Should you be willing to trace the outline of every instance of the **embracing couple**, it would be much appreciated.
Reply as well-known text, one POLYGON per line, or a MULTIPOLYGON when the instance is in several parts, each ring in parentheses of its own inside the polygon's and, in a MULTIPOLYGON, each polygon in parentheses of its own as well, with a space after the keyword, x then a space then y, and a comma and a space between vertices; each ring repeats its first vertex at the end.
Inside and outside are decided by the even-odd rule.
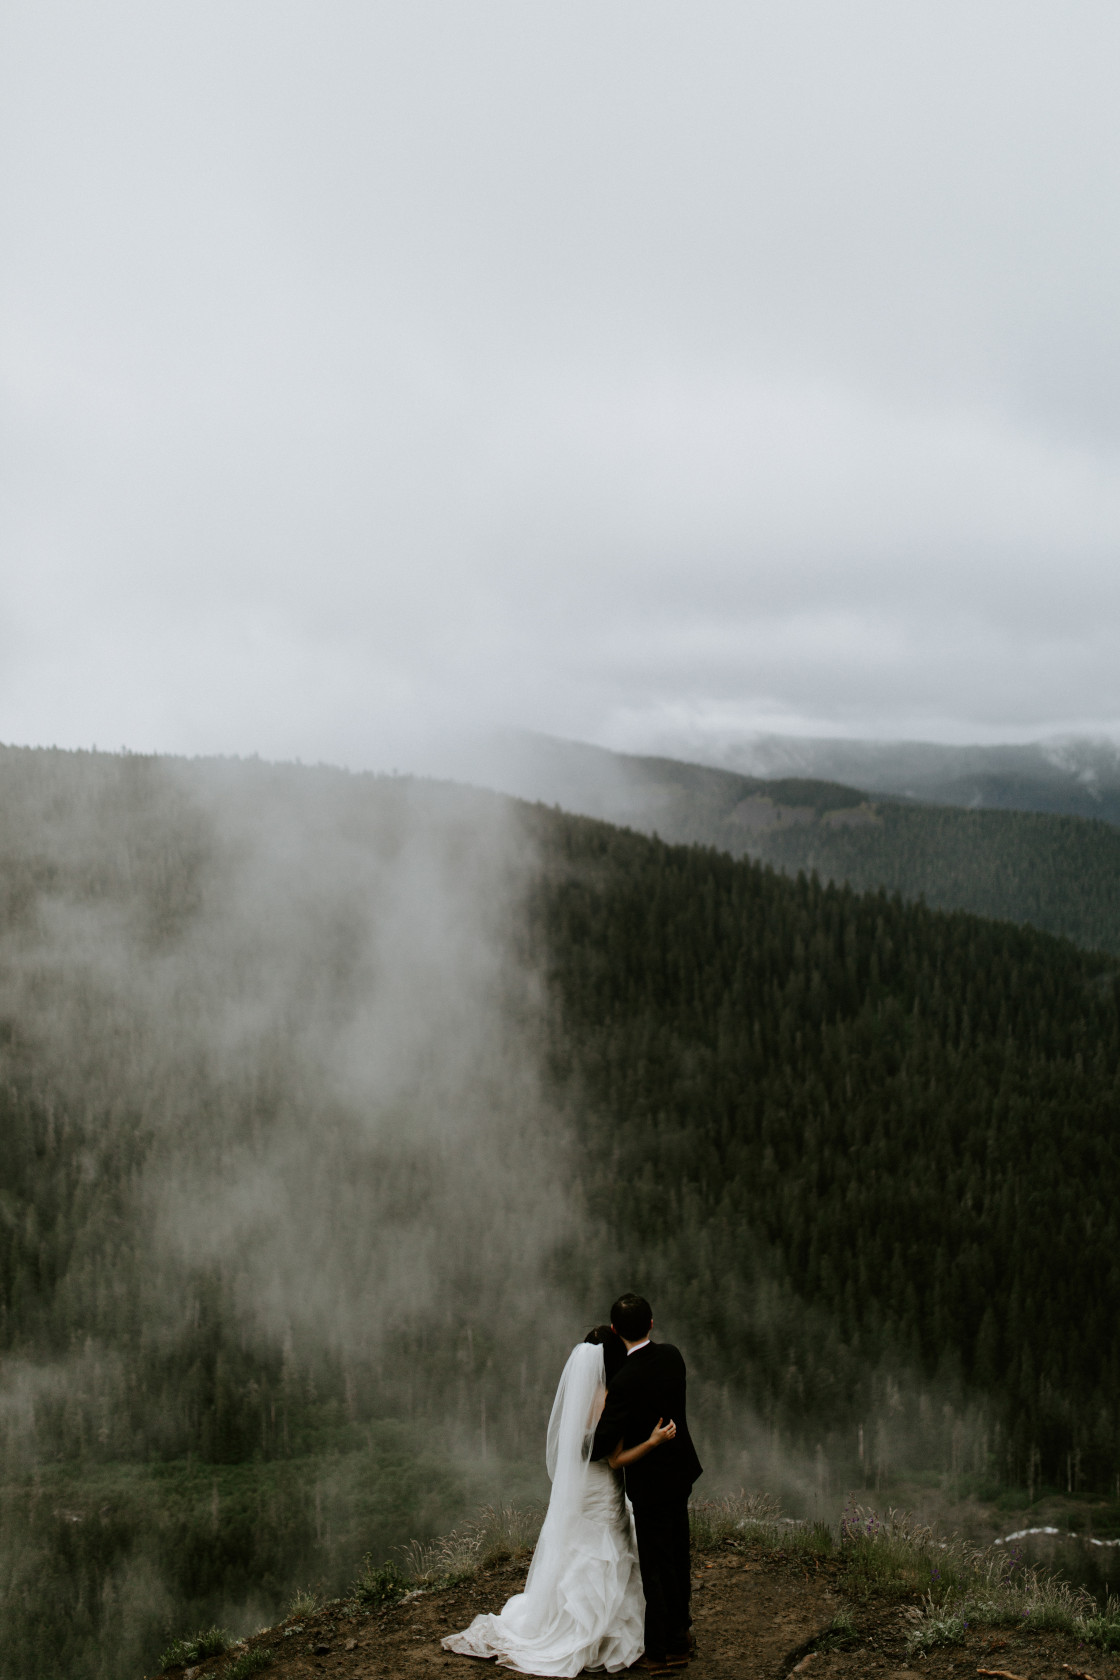
POLYGON ((500 1614, 479 1615, 465 1631, 442 1640, 445 1647, 460 1654, 488 1658, 528 1674, 571 1677, 586 1669, 616 1672, 632 1667, 659 1674, 686 1666, 690 1651, 689 1493, 702 1470, 687 1429, 685 1364, 677 1348, 651 1340, 652 1314, 647 1300, 628 1293, 613 1304, 610 1324, 597 1327, 573 1350, 562 1373, 548 1428, 547 1466, 553 1490, 523 1592, 509 1599, 500 1614))

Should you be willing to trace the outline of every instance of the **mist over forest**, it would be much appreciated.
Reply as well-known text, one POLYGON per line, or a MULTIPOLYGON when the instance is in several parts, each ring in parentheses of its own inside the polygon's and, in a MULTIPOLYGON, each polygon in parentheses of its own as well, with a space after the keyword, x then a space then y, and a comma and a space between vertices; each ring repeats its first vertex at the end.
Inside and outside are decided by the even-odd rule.
MULTIPOLYGON (((321 1572, 336 1550, 396 1542, 457 1513, 463 1498, 450 1463, 520 1449, 526 1405, 531 1432, 571 1330, 556 1314, 547 1262, 579 1229, 562 1126, 550 1113, 537 1076, 534 977, 518 960, 516 915, 529 861, 502 800, 324 771, 9 751, 0 760, 3 1068, 0 1444, 7 1478, 32 1478, 29 1510, 45 1516, 37 1490, 45 1465, 221 1465, 313 1459, 327 1443, 362 1450, 370 1461, 361 1535, 349 1535, 327 1474, 294 1491, 268 1487, 276 1519, 239 1559, 214 1478, 202 1476, 203 1541, 161 1532, 176 1558, 171 1587, 133 1540, 111 1489, 84 1610, 99 1624, 105 1579, 165 1610, 178 1593, 258 1596, 300 1563, 321 1572)), ((46 1563, 23 1545, 18 1502, 6 1505, 4 1612, 34 1615, 46 1563)), ((58 1489, 47 1497, 71 1549, 99 1519, 58 1489)), ((9 1630, 3 1648, 51 1669, 50 1639, 9 1630)), ((174 1490, 189 1530, 193 1480, 174 1490)))
POLYGON ((342 1586, 361 1557, 449 1527, 482 1498, 540 1496, 543 1427, 564 1354, 623 1286, 647 1290, 661 1331, 684 1348, 706 1487, 769 1486, 807 1510, 915 1467, 956 1486, 1033 1489, 1048 1484, 1120 1493, 1120 1195, 1112 1129, 1120 1070, 1120 1012, 1114 959, 1032 929, 931 909, 449 784, 290 766, 7 749, 0 752, 0 1452, 0 1675, 113 1675, 146 1662, 170 1630, 214 1617, 244 1627, 271 1616, 301 1580, 342 1586))

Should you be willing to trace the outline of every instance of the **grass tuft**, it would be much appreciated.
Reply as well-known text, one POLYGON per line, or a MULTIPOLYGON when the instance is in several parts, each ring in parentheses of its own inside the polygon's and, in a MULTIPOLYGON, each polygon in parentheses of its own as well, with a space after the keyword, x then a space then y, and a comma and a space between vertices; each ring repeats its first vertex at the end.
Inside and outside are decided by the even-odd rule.
POLYGON ((821 1557, 832 1555, 836 1549, 836 1539, 830 1526, 824 1522, 818 1521, 810 1523, 797 1524, 785 1531, 785 1537, 782 1543, 786 1549, 804 1554, 821 1557))
POLYGON ((187 1639, 175 1639, 159 1659, 159 1672, 165 1672, 173 1667, 192 1665, 202 1661, 211 1656, 219 1655, 227 1650, 231 1642, 231 1634, 215 1625, 187 1639))
POLYGON ((921 1624, 907 1637, 907 1655, 923 1654, 940 1647, 963 1644, 968 1625, 965 1617, 950 1613, 931 1613, 923 1618, 921 1624))
POLYGON ((508 1505, 485 1506, 476 1525, 479 1567, 486 1568, 499 1563, 529 1555, 535 1546, 543 1520, 543 1514, 538 1510, 520 1510, 508 1505))
POLYGON ((413 1541, 401 1549, 406 1571, 413 1582, 423 1590, 433 1590, 456 1585, 471 1578, 478 1572, 479 1564, 472 1536, 466 1530, 457 1530, 430 1542, 413 1541))
POLYGON ((507 1561, 527 1556, 531 1553, 538 1537, 543 1516, 539 1509, 522 1510, 508 1505, 486 1506, 474 1521, 434 1541, 424 1543, 415 1541, 401 1549, 406 1569, 413 1583, 426 1590, 453 1585, 476 1575, 479 1570, 507 1561))
POLYGON ((222 1671, 221 1680, 246 1680, 270 1666, 275 1655, 271 1648, 258 1648, 244 1650, 229 1664, 222 1671))
POLYGON ((827 1630, 814 1641, 813 1650, 822 1653, 841 1650, 859 1641, 858 1631, 850 1610, 842 1608, 834 1616, 827 1630))
POLYGON ((312 1615, 320 1608, 322 1601, 321 1593, 309 1586, 306 1588, 298 1589, 292 1594, 287 1609, 287 1615, 301 1617, 312 1615))
POLYGON ((692 1502, 688 1508, 693 1547, 702 1552, 712 1551, 729 1542, 739 1544, 746 1540, 776 1543, 780 1519, 780 1507, 767 1494, 741 1494, 720 1499, 692 1502))

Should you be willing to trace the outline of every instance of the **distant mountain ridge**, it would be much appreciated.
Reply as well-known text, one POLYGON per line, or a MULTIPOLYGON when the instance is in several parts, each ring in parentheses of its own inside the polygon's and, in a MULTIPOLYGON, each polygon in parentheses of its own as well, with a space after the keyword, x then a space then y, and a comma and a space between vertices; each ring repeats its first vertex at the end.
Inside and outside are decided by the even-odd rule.
POLYGON ((723 837, 729 841, 761 824, 755 807, 759 799, 782 810, 772 821, 788 820, 793 810, 812 811, 815 817, 868 804, 867 795, 857 787, 818 777, 757 775, 673 758, 618 753, 594 745, 512 730, 461 744, 438 760, 438 773, 454 780, 472 782, 532 802, 558 805, 574 813, 648 830, 653 826, 666 839, 716 843, 713 830, 725 821, 733 824, 723 837))
POLYGON ((679 753, 738 773, 770 779, 794 776, 842 782, 879 795, 973 809, 1010 809, 1097 818, 1120 824, 1120 744, 1107 739, 1067 736, 1021 745, 959 746, 922 742, 891 742, 761 735, 730 742, 719 748, 681 741, 679 753))
MULTIPOLYGON (((805 775, 768 777, 664 758, 617 754, 598 747, 540 736, 509 734, 466 752, 450 770, 458 779, 479 781, 506 793, 636 829, 673 842, 714 846, 736 857, 752 857, 794 874, 803 869, 862 890, 880 888, 936 906, 1034 926, 1120 956, 1120 781, 1113 793, 1104 780, 1105 757, 1096 786, 1100 795, 1092 816, 1038 808, 1040 782, 1024 773, 1017 787, 1037 792, 1035 807, 1013 805, 1010 773, 992 780, 1005 804, 958 806, 805 775), (1104 819, 1114 807, 1116 823, 1104 819)), ((1054 769, 1053 798, 1074 802, 1070 770, 1054 769)), ((869 766, 853 752, 851 767, 869 766)), ((1077 775, 1088 774, 1085 762, 1077 759, 1077 775)), ((1004 749, 974 749, 979 754, 998 754, 1004 749)), ((931 755, 928 785, 938 761, 931 755)), ((857 748, 867 743, 826 743, 857 748)))

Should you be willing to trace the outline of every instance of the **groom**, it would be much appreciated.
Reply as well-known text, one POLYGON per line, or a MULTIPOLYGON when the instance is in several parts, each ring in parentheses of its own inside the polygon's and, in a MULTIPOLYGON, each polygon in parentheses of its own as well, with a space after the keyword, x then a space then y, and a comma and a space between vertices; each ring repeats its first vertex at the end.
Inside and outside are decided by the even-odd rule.
POLYGON ((646 1441, 659 1422, 676 1422, 676 1436, 625 1467, 626 1491, 633 1506, 640 1568, 646 1601, 645 1652, 638 1666, 659 1671, 688 1663, 691 1585, 688 1501, 692 1484, 703 1471, 689 1435, 686 1416, 686 1368, 680 1352, 672 1345, 651 1342, 652 1312, 648 1302, 639 1295, 625 1293, 611 1308, 611 1326, 626 1345, 628 1358, 609 1383, 604 1409, 595 1434, 591 1457, 595 1460, 608 1458, 621 1440, 625 1449, 646 1441))

